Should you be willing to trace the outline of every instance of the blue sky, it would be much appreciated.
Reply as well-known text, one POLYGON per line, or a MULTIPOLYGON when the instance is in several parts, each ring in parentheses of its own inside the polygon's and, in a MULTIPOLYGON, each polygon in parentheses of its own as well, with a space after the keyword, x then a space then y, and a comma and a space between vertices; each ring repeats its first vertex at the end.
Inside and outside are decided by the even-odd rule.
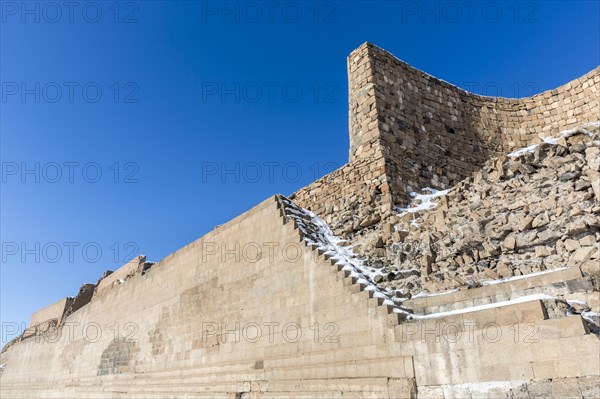
POLYGON ((2 1, 0 5, 0 101, 1 213, 0 317, 3 343, 7 338, 8 324, 28 322, 31 313, 65 296, 75 295, 83 282, 96 282, 105 269, 115 269, 140 252, 157 261, 275 193, 288 194, 346 163, 348 153, 346 56, 366 40, 377 44, 413 66, 476 93, 520 97, 555 88, 595 68, 599 63, 599 1, 539 2, 419 2, 415 1, 275 2, 83 2, 71 9, 60 3, 2 1))

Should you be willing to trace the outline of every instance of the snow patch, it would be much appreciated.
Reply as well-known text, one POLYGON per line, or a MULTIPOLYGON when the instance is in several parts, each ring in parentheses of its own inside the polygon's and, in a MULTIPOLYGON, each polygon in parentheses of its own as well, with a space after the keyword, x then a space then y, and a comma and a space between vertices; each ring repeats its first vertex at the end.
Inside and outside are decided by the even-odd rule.
POLYGON ((494 280, 483 281, 481 284, 485 286, 490 285, 498 284, 511 281, 519 280, 528 278, 555 272, 562 270, 567 269, 567 267, 560 268, 531 273, 524 275, 516 276, 494 280))
POLYGON ((428 187, 421 189, 421 191, 429 191, 431 194, 420 194, 415 192, 411 192, 410 195, 413 199, 412 201, 419 200, 420 204, 414 207, 405 208, 397 207, 397 210, 403 214, 408 213, 416 213, 420 211, 433 209, 440 205, 430 200, 438 197, 445 196, 451 191, 451 189, 443 190, 438 190, 428 187))
POLYGON ((475 306, 466 308, 424 315, 412 315, 408 318, 414 320, 435 319, 455 315, 469 313, 477 311, 511 305, 521 303, 537 300, 551 300, 556 298, 552 296, 544 294, 536 294, 513 299, 511 300, 475 306))
MULTIPOLYGON (((558 137, 543 137, 542 139, 543 143, 554 145, 558 144, 560 138, 567 138, 576 134, 581 133, 586 135, 591 138, 594 135, 585 128, 594 127, 600 127, 600 121, 583 124, 577 128, 566 130, 559 132, 558 137)), ((539 144, 535 144, 527 147, 522 148, 508 154, 508 157, 515 158, 529 153, 533 153, 538 148, 539 144)))
POLYGON ((576 300, 567 300, 566 302, 571 306, 575 305, 579 305, 588 306, 584 301, 576 300))
POLYGON ((519 157, 526 154, 535 152, 539 145, 538 144, 534 144, 527 147, 525 147, 515 151, 508 154, 508 157, 514 158, 519 157))
POLYGON ((584 319, 587 324, 590 331, 592 333, 596 335, 600 335, 600 313, 592 311, 581 312, 581 317, 584 319))
POLYGON ((396 207, 399 216, 401 217, 407 214, 412 214, 413 218, 410 225, 416 228, 420 228, 420 225, 417 221, 416 214, 421 211, 425 211, 435 209, 439 204, 431 200, 439 197, 446 196, 452 189, 442 190, 438 190, 428 187, 421 189, 421 191, 428 191, 430 194, 420 194, 416 192, 411 192, 410 195, 413 198, 411 202, 414 201, 419 201, 419 205, 412 207, 404 208, 400 207, 396 207))
POLYGON ((444 295, 459 291, 457 290, 459 289, 455 289, 451 290, 438 293, 430 293, 424 292, 424 291, 412 296, 411 298, 415 298, 430 297, 444 295))
MULTIPOLYGON (((483 281, 480 283, 484 286, 499 284, 512 281, 524 279, 559 271, 566 269, 568 267, 559 268, 532 273, 524 275, 516 276, 494 280, 483 281)), ((437 293, 433 293, 421 292, 417 294, 412 296, 412 298, 420 298, 427 297, 444 295, 452 293, 458 291, 458 289, 451 290, 437 293)))
POLYGON ((595 122, 586 123, 577 128, 562 131, 559 133, 559 137, 567 138, 573 135, 578 133, 582 133, 587 135, 591 137, 593 134, 585 129, 592 127, 600 127, 600 120, 595 122))
POLYGON ((591 311, 586 311, 588 312, 582 312, 581 315, 583 318, 595 324, 595 320, 596 320, 600 319, 600 313, 591 311))
POLYGON ((555 145, 558 144, 559 139, 557 138, 553 138, 545 137, 544 139, 543 137, 543 142, 549 144, 555 145))

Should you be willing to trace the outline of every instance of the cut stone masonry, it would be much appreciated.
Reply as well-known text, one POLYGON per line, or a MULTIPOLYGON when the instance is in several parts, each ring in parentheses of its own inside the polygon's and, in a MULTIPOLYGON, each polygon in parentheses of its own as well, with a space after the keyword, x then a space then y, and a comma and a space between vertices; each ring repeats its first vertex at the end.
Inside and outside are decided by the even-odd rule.
POLYGON ((0 396, 10 398, 255 398, 416 398, 600 399, 600 273, 598 243, 600 236, 600 174, 599 107, 600 67, 558 89, 520 100, 476 96, 415 69, 367 42, 348 57, 350 154, 348 164, 288 197, 274 196, 154 264, 141 255, 114 272, 107 271, 96 284, 84 284, 75 298, 68 297, 35 313, 27 330, 0 352, 0 396), (431 209, 422 209, 424 198, 409 195, 426 187, 451 190, 436 197, 431 209), (222 256, 206 248, 259 248, 257 256, 222 256), (89 325, 101 330, 90 337, 89 325), (559 135, 561 130, 585 126, 559 135), (506 156, 508 152, 539 144, 506 156), (260 251, 262 241, 270 250, 260 251))

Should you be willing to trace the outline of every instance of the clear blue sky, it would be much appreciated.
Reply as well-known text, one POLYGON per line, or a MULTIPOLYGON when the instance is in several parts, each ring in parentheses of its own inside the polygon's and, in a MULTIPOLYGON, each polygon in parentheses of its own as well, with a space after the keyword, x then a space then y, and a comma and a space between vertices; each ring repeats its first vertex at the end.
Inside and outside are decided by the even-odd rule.
POLYGON ((28 322, 31 313, 65 296, 77 294, 81 283, 96 281, 104 270, 117 268, 133 255, 144 254, 157 261, 275 193, 289 194, 346 162, 348 152, 346 55, 365 41, 373 42, 420 69, 476 93, 522 96, 554 88, 586 73, 599 64, 599 5, 598 1, 536 2, 467 2, 359 1, 335 2, 228 2, 81 2, 73 9, 58 3, 23 2, 0 2, 0 77, 2 93, 0 116, 2 171, 1 200, 1 236, 2 248, 0 308, 1 323, 28 322))

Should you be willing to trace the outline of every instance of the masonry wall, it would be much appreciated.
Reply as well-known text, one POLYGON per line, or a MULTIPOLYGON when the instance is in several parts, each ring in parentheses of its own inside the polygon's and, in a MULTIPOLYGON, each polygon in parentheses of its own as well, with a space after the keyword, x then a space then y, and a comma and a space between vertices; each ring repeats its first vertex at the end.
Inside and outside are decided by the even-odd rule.
POLYGON ((427 187, 447 188, 473 173, 489 158, 499 152, 506 152, 529 145, 544 136, 554 135, 562 130, 600 119, 600 67, 561 87, 528 98, 514 99, 478 96, 435 78, 406 64, 381 48, 366 43, 349 55, 350 121, 350 160, 383 156, 386 166, 386 173, 391 183, 395 202, 402 203, 408 199, 408 193, 427 187))
POLYGON ((336 234, 348 235, 375 224, 369 215, 375 215, 382 221, 394 216, 394 205, 406 205, 410 198, 408 193, 427 187, 442 189, 450 187, 479 169, 484 162, 496 154, 527 146, 539 140, 539 136, 551 136, 562 130, 600 119, 600 67, 561 87, 528 98, 512 99, 480 96, 470 93, 412 67, 375 45, 366 42, 348 56, 349 117, 349 135, 350 139, 349 162, 341 168, 294 193, 292 197, 300 206, 310 209, 328 221, 336 234))
POLYGON ((30 327, 33 327, 38 324, 41 324, 49 320, 55 319, 59 324, 61 321, 64 313, 66 309, 70 306, 72 302, 72 298, 66 297, 36 312, 32 315, 30 323, 30 327))
POLYGON ((135 274, 141 270, 142 265, 146 258, 142 256, 138 256, 127 263, 115 271, 104 278, 100 280, 95 290, 94 296, 100 296, 129 277, 135 274))
POLYGON ((323 218, 337 235, 346 236, 367 227, 375 225, 383 217, 391 215, 393 210, 393 198, 390 188, 389 178, 386 172, 386 161, 380 145, 378 130, 378 110, 375 103, 375 79, 372 62, 367 46, 363 45, 348 57, 348 77, 350 152, 348 164, 299 190, 290 197, 299 205, 314 212, 323 218))
MULTIPOLYGON (((542 301, 537 300, 443 318, 404 322, 359 282, 349 277, 337 264, 304 244, 293 223, 287 221, 275 196, 160 261, 142 274, 142 259, 135 260, 100 282, 93 298, 65 319, 59 334, 31 335, 0 353, 0 389, 2 397, 21 398, 184 398, 316 398, 414 398, 417 388, 422 397, 467 397, 477 390, 477 384, 498 385, 501 392, 525 389, 530 397, 561 397, 560 392, 582 392, 598 386, 600 347, 597 335, 591 335, 580 316, 550 319, 542 301), (527 335, 515 336, 515 329, 535 323, 538 340, 526 341, 527 335), (449 322, 459 326, 461 338, 439 336, 449 322), (486 323, 496 323, 497 340, 484 338, 486 323), (476 323, 472 338, 466 328, 476 323)), ((597 117, 598 69, 555 95, 544 93, 525 102, 485 99, 468 94, 413 69, 382 50, 366 43, 349 57, 351 151, 349 164, 294 194, 300 206, 313 209, 337 230, 349 234, 361 229, 371 229, 393 212, 392 206, 403 201, 410 188, 448 184, 475 169, 480 159, 497 151, 528 144, 537 128, 545 133, 597 117), (442 143, 451 145, 424 165, 416 158, 427 155, 442 143), (470 150, 472 161, 461 158, 470 150)), ((479 397, 490 397, 488 390, 479 397)))
POLYGON ((392 197, 387 177, 384 173, 385 165, 383 158, 375 159, 358 159, 349 163, 293 194, 290 198, 304 208, 313 211, 327 222, 337 236, 345 236, 366 227, 375 225, 380 221, 382 214, 391 215, 393 208, 392 197))
POLYGON ((13 398, 86 397, 100 398, 129 397, 219 397, 270 397, 285 397, 292 391, 312 391, 314 395, 339 396, 341 392, 366 392, 375 397, 389 397, 387 380, 413 378, 410 358, 399 357, 392 363, 381 362, 382 351, 366 349, 390 340, 393 333, 375 307, 368 306, 368 296, 355 297, 346 290, 343 278, 335 274, 330 263, 318 257, 302 243, 292 223, 284 224, 277 201, 273 197, 255 208, 155 264, 145 275, 138 274, 94 297, 91 302, 71 315, 65 323, 60 340, 52 338, 32 337, 14 345, 2 354, 1 362, 7 365, 1 376, 2 395, 13 398), (258 341, 254 342, 257 332, 253 326, 260 326, 264 330, 258 341), (349 369, 346 364, 361 361, 362 367, 349 369), (284 327, 290 323, 288 339, 283 334, 284 327), (272 342, 268 330, 269 323, 273 323, 272 342))
POLYGON ((70 313, 74 312, 78 310, 89 303, 93 296, 96 285, 92 284, 83 284, 77 296, 74 298, 72 303, 68 310, 70 313))
POLYGON ((492 157, 540 141, 540 137, 556 135, 560 131, 600 119, 600 67, 558 89, 521 99, 512 99, 477 96, 437 79, 402 62, 389 53, 369 43, 365 43, 348 56, 349 118, 350 151, 348 164, 292 194, 291 198, 300 206, 311 210, 326 220, 335 234, 351 241, 357 254, 368 256, 372 265, 391 264, 394 260, 393 243, 402 241, 402 233, 395 227, 399 222, 397 207, 408 205, 410 193, 428 187, 439 189, 448 188, 479 170, 483 163, 492 157))
MULTIPOLYGON (((472 394, 482 382, 493 388, 483 395, 488 398, 497 384, 499 391, 545 389, 550 399, 555 390, 588 391, 597 385, 600 371, 596 361, 600 353, 599 337, 590 334, 580 316, 549 320, 542 302, 537 300, 440 319, 404 322, 360 283, 342 271, 338 265, 304 244, 293 222, 285 222, 278 198, 272 198, 162 260, 144 274, 136 274, 69 316, 61 330, 44 336, 35 336, 15 344, 1 354, 0 393, 9 398, 246 398, 415 398, 418 390, 422 398, 443 397, 445 391, 472 394), (535 340, 515 337, 515 327, 523 329, 528 323, 537 326, 535 340), (489 321, 494 323, 493 332, 486 331, 489 321)), ((563 278, 577 278, 582 272, 571 270, 563 278)), ((463 291, 463 300, 469 299, 471 291, 463 291)))

